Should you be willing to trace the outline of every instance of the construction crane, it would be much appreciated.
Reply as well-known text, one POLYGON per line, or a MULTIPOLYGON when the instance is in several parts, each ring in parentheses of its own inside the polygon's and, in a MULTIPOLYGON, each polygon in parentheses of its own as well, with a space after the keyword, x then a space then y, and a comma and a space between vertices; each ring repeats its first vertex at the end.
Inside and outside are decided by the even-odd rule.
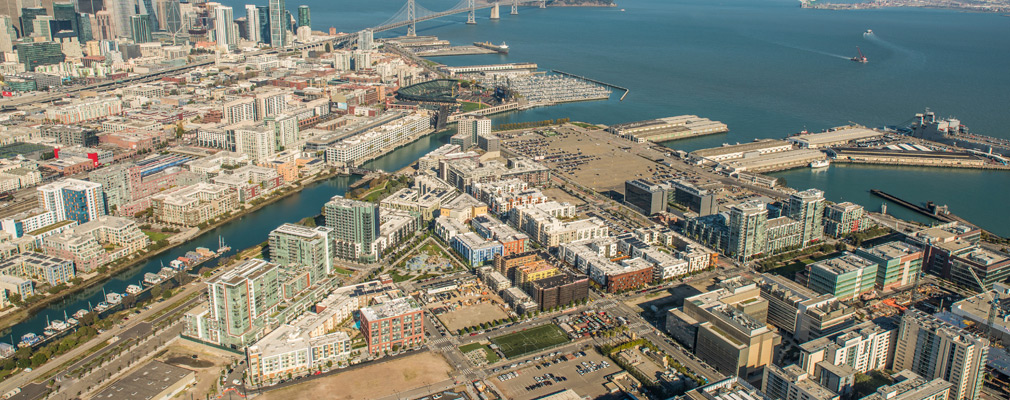
POLYGON ((988 313, 987 320, 988 333, 987 334, 990 344, 994 343, 994 320, 996 316, 999 305, 999 293, 995 291, 992 292, 996 293, 996 298, 989 294, 989 291, 979 278, 972 267, 967 268, 981 289, 983 294, 989 299, 991 307, 988 313))

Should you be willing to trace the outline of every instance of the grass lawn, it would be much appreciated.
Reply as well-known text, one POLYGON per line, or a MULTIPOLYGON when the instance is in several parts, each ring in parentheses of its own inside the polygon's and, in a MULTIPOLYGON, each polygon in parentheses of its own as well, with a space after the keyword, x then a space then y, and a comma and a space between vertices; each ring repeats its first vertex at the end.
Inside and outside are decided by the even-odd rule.
POLYGON ((463 112, 467 112, 474 111, 485 107, 482 104, 474 102, 470 102, 462 101, 461 104, 461 111, 463 112))
POLYGON ((483 349, 488 365, 493 364, 499 361, 500 359, 495 352, 491 350, 489 346, 479 343, 473 343, 458 347, 460 351, 465 354, 479 349, 483 349))
POLYGON ((568 342, 569 338, 561 328, 554 324, 548 324, 523 331, 496 337, 490 340, 495 344, 498 345, 505 357, 511 359, 523 355, 528 354, 568 342))
POLYGON ((348 275, 352 275, 353 271, 343 268, 335 266, 332 268, 334 272, 341 274, 348 275))
POLYGON ((143 233, 149 237, 152 243, 153 242, 157 242, 164 239, 168 238, 170 236, 169 234, 153 231, 143 230, 143 233))
POLYGON ((413 278, 413 275, 408 274, 404 275, 400 275, 395 271, 391 272, 390 273, 390 274, 393 279, 393 281, 397 283, 409 280, 413 278))

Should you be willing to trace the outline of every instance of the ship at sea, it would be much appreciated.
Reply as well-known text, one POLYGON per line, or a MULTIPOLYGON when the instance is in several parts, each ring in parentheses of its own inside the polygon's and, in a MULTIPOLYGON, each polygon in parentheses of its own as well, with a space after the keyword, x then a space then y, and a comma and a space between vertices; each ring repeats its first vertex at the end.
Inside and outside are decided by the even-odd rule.
POLYGON ((917 113, 906 130, 898 129, 914 137, 978 151, 989 154, 995 154, 1003 156, 1010 156, 1010 140, 1006 139, 970 133, 967 127, 955 118, 938 118, 934 112, 928 110, 923 113, 917 113))
POLYGON ((504 42, 500 45, 496 45, 490 42, 474 42, 473 45, 479 47, 495 51, 501 54, 508 54, 509 50, 509 46, 504 42))

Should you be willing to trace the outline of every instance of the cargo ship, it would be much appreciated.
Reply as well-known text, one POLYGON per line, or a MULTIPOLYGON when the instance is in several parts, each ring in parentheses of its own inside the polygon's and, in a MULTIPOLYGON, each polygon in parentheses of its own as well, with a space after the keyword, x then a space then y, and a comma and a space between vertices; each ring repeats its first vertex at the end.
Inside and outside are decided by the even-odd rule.
POLYGON ((509 50, 509 46, 504 42, 500 45, 496 45, 490 42, 474 42, 473 45, 479 47, 495 51, 501 54, 508 54, 509 50))

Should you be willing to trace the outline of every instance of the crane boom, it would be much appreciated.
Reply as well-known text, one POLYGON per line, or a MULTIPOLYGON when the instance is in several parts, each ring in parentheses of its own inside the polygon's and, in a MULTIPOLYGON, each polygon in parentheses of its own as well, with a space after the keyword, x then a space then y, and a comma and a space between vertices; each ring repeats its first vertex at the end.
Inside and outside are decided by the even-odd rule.
POLYGON ((989 299, 991 306, 989 310, 987 318, 988 332, 988 338, 991 344, 994 340, 993 336, 994 326, 994 319, 999 303, 993 296, 989 294, 985 286, 977 275, 977 274, 971 266, 967 268, 979 286, 985 296, 989 299))

